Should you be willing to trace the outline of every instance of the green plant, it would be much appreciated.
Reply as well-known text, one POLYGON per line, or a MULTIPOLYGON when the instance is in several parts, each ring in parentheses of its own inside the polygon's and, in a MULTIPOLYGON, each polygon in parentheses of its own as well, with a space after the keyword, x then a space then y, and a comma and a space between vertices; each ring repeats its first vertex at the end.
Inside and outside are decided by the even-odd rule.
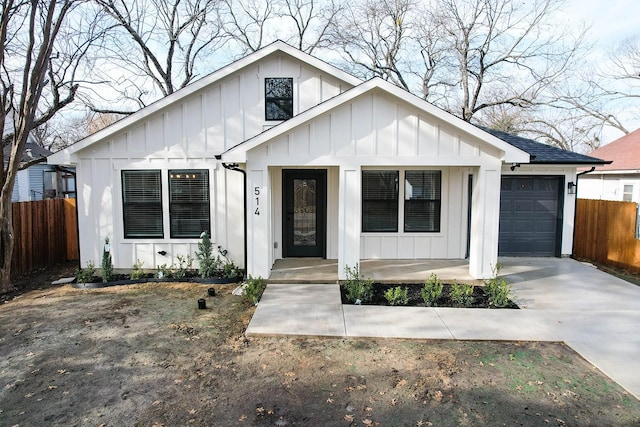
POLYGON ((226 278, 234 278, 242 276, 239 269, 232 261, 228 261, 230 262, 225 263, 223 269, 223 276, 226 278))
POLYGON ((254 304, 257 304, 260 300, 263 293, 266 287, 266 281, 261 277, 253 278, 250 274, 245 283, 243 295, 245 298, 254 304))
POLYGON ((101 274, 103 282, 108 282, 112 280, 114 276, 112 259, 110 251, 109 238, 105 238, 105 243, 103 249, 102 261, 101 266, 101 274))
POLYGON ((452 301, 456 304, 467 307, 472 305, 476 299, 473 295, 474 290, 474 286, 469 284, 460 284, 454 283, 450 291, 450 297, 452 301))
POLYGON ((180 279, 187 277, 187 276, 192 269, 193 263, 193 259, 190 254, 185 257, 178 254, 176 257, 178 264, 174 273, 174 277, 180 279))
POLYGON ((131 279, 139 279, 143 278, 145 274, 143 268, 142 269, 143 263, 141 260, 137 259, 135 264, 134 262, 130 276, 131 279))
POLYGON ((432 273, 426 281, 424 286, 421 290, 421 295, 423 300, 427 306, 436 306, 438 299, 440 298, 443 291, 443 285, 435 273, 432 273))
POLYGON ((195 254, 199 265, 199 274, 202 278, 213 277, 218 269, 219 270, 221 262, 219 256, 213 257, 213 247, 208 233, 206 231, 201 234, 201 240, 198 244, 198 249, 195 254))
POLYGON ((408 295, 408 291, 406 287, 397 286, 397 287, 387 289, 384 293, 385 298, 391 306, 407 305, 409 301, 408 295))
POLYGON ((156 278, 162 279, 163 278, 169 278, 172 276, 172 272, 171 268, 166 265, 168 264, 162 264, 157 267, 156 278))
POLYGON ((344 284, 347 299, 349 302, 356 303, 360 302, 363 303, 370 301, 373 296, 373 280, 369 279, 363 279, 360 274, 357 262, 353 268, 351 268, 347 265, 345 267, 345 274, 347 278, 344 284))
POLYGON ((76 271, 75 276, 78 283, 88 283, 92 282, 94 276, 95 270, 95 264, 90 259, 87 263, 85 268, 80 268, 76 271))
POLYGON ((493 277, 485 282, 484 290, 489 304, 498 307, 507 307, 511 302, 511 287, 504 278, 500 279, 497 277, 502 267, 498 262, 493 270, 493 277))

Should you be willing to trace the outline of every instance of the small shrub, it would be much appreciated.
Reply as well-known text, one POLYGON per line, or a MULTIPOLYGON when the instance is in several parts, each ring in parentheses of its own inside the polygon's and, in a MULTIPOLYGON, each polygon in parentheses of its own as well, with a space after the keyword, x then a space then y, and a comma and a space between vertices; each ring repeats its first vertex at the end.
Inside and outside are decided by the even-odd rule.
POLYGON ((213 247, 208 233, 206 231, 201 234, 201 240, 198 244, 198 249, 195 254, 199 264, 199 274, 202 278, 213 277, 220 266, 221 261, 218 256, 214 257, 213 254, 213 247))
POLYGON ((95 264, 90 259, 87 263, 85 268, 81 268, 76 271, 75 275, 78 283, 90 283, 93 279, 95 272, 95 264))
POLYGON ((139 279, 143 278, 145 274, 143 268, 142 269, 143 263, 142 261, 138 259, 133 265, 132 270, 130 276, 131 279, 139 279))
POLYGON ((157 273, 156 271, 155 277, 160 279, 165 278, 169 278, 173 275, 172 274, 171 268, 166 265, 168 264, 162 264, 157 267, 157 273))
POLYGON ((174 277, 180 279, 187 277, 192 270, 193 262, 194 261, 190 254, 185 257, 177 254, 176 258, 178 262, 178 265, 175 270, 174 277))
POLYGON ((451 299, 455 304, 466 307, 470 306, 474 303, 475 299, 473 295, 474 290, 474 286, 469 284, 461 284, 453 283, 452 287, 449 295, 451 299))
POLYGON ((492 305, 496 307, 505 307, 509 305, 511 301, 511 288, 505 279, 500 279, 494 278, 486 282, 485 287, 485 291, 489 305, 492 305))
POLYGON ((345 268, 345 275, 348 276, 344 285, 347 300, 352 303, 356 303, 358 300, 363 303, 370 301, 373 297, 373 280, 369 279, 363 279, 360 274, 358 264, 356 264, 353 269, 346 265, 345 268))
POLYGON ((435 273, 432 273, 425 283, 425 284, 421 291, 421 295, 423 300, 427 306, 436 306, 439 298, 440 298, 443 291, 443 285, 435 273))
POLYGON ((231 261, 225 264, 224 263, 223 272, 223 276, 226 278, 236 278, 241 276, 241 274, 239 268, 231 261))
POLYGON ((108 236, 105 240, 105 244, 103 248, 103 251, 101 267, 101 274, 103 282, 108 282, 112 280, 114 276, 112 259, 110 251, 109 242, 108 236))
POLYGON ((246 285, 244 289, 243 296, 248 300, 254 304, 257 304, 260 300, 263 293, 266 287, 266 281, 262 277, 254 278, 251 276, 249 276, 246 281, 246 285))
POLYGON ((398 286, 393 288, 387 289, 384 293, 385 298, 391 306, 407 305, 409 301, 407 288, 405 287, 398 286))
POLYGON ((511 301, 511 287, 504 278, 500 279, 497 277, 502 267, 498 262, 493 270, 493 277, 485 282, 484 290, 489 304, 495 307, 505 307, 509 305, 511 301))

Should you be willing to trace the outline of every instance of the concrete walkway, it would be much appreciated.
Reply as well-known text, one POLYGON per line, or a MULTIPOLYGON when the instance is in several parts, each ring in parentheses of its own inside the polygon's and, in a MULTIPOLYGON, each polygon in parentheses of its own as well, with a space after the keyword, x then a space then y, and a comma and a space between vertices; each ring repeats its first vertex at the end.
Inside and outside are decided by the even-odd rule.
POLYGON ((640 287, 634 285, 572 259, 540 258, 505 258, 500 260, 504 267, 502 274, 512 285, 513 296, 522 310, 503 310, 341 305, 338 284, 269 284, 246 331, 247 336, 272 335, 437 339, 482 340, 563 341, 638 398, 640 398, 640 287))

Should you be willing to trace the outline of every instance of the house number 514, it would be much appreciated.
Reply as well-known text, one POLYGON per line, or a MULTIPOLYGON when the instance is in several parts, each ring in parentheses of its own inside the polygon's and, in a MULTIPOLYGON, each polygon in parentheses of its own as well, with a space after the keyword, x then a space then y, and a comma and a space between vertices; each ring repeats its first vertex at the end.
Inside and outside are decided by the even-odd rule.
POLYGON ((260 191, 260 187, 254 187, 254 192, 256 204, 256 209, 255 207, 254 215, 260 215, 260 197, 259 199, 260 191))

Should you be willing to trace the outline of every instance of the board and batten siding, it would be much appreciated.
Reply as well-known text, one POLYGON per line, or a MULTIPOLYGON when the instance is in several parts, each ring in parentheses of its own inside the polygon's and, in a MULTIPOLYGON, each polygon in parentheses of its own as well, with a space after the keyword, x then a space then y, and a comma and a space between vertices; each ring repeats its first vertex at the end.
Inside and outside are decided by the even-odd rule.
POLYGON ((198 239, 171 239, 169 231, 168 194, 167 173, 173 169, 209 169, 211 225, 214 247, 221 245, 238 266, 244 267, 243 198, 242 173, 225 170, 215 156, 278 123, 265 120, 264 79, 268 77, 292 77, 294 86, 294 115, 336 95, 352 86, 287 55, 277 53, 238 71, 202 89, 134 122, 130 125, 77 152, 74 156, 77 165, 79 225, 82 234, 80 246, 83 267, 89 261, 100 264, 104 239, 110 238, 114 267, 127 270, 138 260, 143 261, 143 268, 154 269, 163 264, 177 264, 177 256, 195 255, 198 239), (121 170, 152 169, 161 170, 164 214, 164 239, 124 239, 122 211, 121 170), (166 256, 157 253, 166 250, 166 256))
MULTIPOLYGON (((431 116, 401 100, 377 90, 364 94, 336 108, 319 115, 266 142, 247 151, 247 164, 251 165, 250 188, 257 186, 266 191, 270 182, 274 219, 252 218, 249 243, 262 253, 271 253, 271 259, 253 260, 252 272, 264 275, 281 252, 270 247, 270 243, 251 237, 253 233, 262 236, 258 228, 271 227, 273 239, 281 239, 281 213, 277 210, 281 202, 279 182, 274 176, 284 168, 324 168, 337 171, 334 184, 328 184, 328 193, 337 192, 335 210, 329 203, 328 216, 327 257, 333 257, 337 248, 339 261, 339 275, 345 265, 352 265, 364 258, 459 258, 466 256, 468 221, 468 176, 492 171, 491 176, 499 176, 501 154, 498 149, 472 136, 457 130, 445 121, 431 116), (361 171, 365 169, 429 169, 442 171, 442 220, 440 233, 361 233, 361 171)), ((477 216, 481 216, 484 229, 494 230, 497 238, 497 200, 494 209, 484 209, 483 201, 497 199, 499 192, 499 179, 490 179, 488 187, 477 186, 479 204, 475 207, 477 216), (484 194, 491 190, 491 199, 484 194)), ((484 244, 478 239, 477 245, 484 244)))

